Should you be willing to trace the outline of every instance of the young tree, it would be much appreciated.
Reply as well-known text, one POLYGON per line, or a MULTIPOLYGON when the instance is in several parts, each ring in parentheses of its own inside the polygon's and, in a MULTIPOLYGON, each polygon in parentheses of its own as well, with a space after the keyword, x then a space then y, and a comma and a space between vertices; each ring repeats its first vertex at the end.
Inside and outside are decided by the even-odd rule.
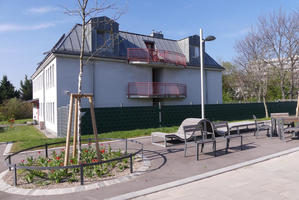
MULTIPOLYGON (((101 52, 101 48, 102 49, 110 42, 106 40, 102 46, 98 48, 93 52, 91 52, 91 55, 85 55, 85 46, 87 38, 87 20, 91 17, 104 13, 112 9, 115 11, 113 16, 110 21, 107 21, 107 24, 111 24, 111 23, 119 18, 123 13, 117 7, 113 0, 101 0, 103 1, 95 0, 92 3, 88 0, 77 0, 77 9, 70 9, 66 8, 66 13, 70 15, 78 16, 81 18, 82 28, 81 27, 80 56, 79 55, 80 64, 78 78, 78 93, 82 95, 82 82, 84 67, 92 58, 97 53, 101 52)), ((78 102, 79 106, 78 111, 78 125, 77 129, 78 137, 78 160, 80 160, 81 148, 80 138, 81 136, 81 131, 80 127, 81 121, 81 101, 79 98, 78 102)), ((114 40, 113 36, 110 40, 114 40)))
POLYGON ((24 83, 21 79, 20 86, 20 96, 22 100, 31 100, 32 98, 32 80, 29 80, 27 77, 27 75, 25 75, 25 78, 24 83))
POLYGON ((19 93, 18 92, 13 85, 8 79, 6 75, 4 75, 0 83, 0 104, 1 104, 6 100, 16 97, 19 97, 19 93))

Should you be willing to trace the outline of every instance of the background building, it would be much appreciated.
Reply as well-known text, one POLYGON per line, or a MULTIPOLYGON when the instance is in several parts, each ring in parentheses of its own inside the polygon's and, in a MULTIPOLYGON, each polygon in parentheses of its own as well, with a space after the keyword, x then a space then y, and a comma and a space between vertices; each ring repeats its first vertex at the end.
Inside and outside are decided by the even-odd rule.
MULTIPOLYGON (((118 23, 106 17, 91 18, 87 24, 86 42, 85 46, 86 64, 84 68, 83 87, 83 93, 94 93, 95 108, 112 107, 153 106, 159 102, 163 105, 181 105, 200 104, 200 62, 199 53, 200 37, 196 35, 179 40, 166 39, 161 32, 153 32, 150 36, 120 31, 118 23)), ((80 43, 81 39, 81 25, 77 23, 67 35, 63 35, 40 64, 32 76, 33 84, 33 98, 36 103, 33 110, 33 117, 48 131, 58 136, 63 135, 64 131, 61 127, 66 125, 61 123, 67 114, 66 109, 69 103, 69 93, 76 93, 78 85, 80 43)), ((222 73, 224 69, 211 58, 208 54, 204 53, 205 100, 206 104, 213 104, 222 103, 222 73)), ((82 107, 88 107, 87 101, 83 100, 82 107)))

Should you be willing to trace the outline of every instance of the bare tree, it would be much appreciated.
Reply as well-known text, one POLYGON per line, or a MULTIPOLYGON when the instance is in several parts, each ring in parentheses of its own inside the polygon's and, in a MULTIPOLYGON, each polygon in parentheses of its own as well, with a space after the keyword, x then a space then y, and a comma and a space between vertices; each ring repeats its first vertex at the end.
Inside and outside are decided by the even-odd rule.
POLYGON ((299 13, 294 11, 293 15, 287 16, 286 24, 283 24, 286 30, 285 33, 285 37, 287 41, 286 49, 285 49, 287 56, 287 65, 289 66, 290 78, 289 77, 290 83, 290 90, 289 88, 290 99, 293 99, 297 92, 293 91, 295 90, 295 75, 297 71, 299 68, 299 13))
MULTIPOLYGON (((77 8, 73 9, 65 8, 66 12, 65 13, 69 15, 76 16, 80 16, 82 22, 81 29, 80 56, 79 58, 80 62, 80 68, 78 78, 78 93, 82 95, 82 82, 84 67, 87 63, 91 61, 94 56, 100 53, 102 49, 106 47, 110 41, 107 40, 113 40, 119 36, 114 34, 112 38, 106 39, 103 45, 99 47, 94 51, 90 52, 89 51, 87 56, 85 46, 88 35, 90 30, 87 29, 87 20, 92 17, 99 15, 102 15, 109 10, 113 10, 113 15, 110 20, 105 23, 111 23, 116 20, 125 12, 117 6, 115 1, 111 0, 95 0, 91 1, 87 0, 77 0, 77 8)), ((79 104, 78 111, 78 125, 77 129, 78 135, 78 161, 80 160, 81 150, 81 131, 80 127, 81 121, 81 101, 79 98, 78 103, 79 104)))
POLYGON ((279 12, 274 12, 268 16, 260 17, 258 23, 257 27, 258 31, 263 37, 263 42, 268 51, 264 61, 275 69, 280 80, 280 86, 282 97, 284 100, 288 92, 286 86, 289 78, 290 80, 290 95, 293 99, 294 87, 294 77, 295 65, 298 60, 298 13, 294 12, 287 16, 281 9, 279 12), (290 77, 287 75, 290 74, 290 77))
POLYGON ((267 67, 267 63, 265 62, 268 50, 266 45, 265 45, 263 36, 258 33, 252 29, 243 40, 241 40, 237 43, 235 47, 238 53, 238 56, 236 60, 237 64, 242 67, 246 75, 242 80, 247 86, 248 93, 257 98, 259 102, 263 100, 266 116, 268 118, 268 111, 266 101, 268 82, 269 71, 269 67, 267 67))

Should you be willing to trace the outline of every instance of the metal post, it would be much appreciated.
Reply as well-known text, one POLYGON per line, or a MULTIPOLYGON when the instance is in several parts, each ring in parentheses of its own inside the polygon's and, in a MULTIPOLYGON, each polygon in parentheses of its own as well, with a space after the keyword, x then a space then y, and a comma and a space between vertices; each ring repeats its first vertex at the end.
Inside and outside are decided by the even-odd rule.
POLYGON ((46 142, 45 147, 45 155, 47 159, 48 157, 48 144, 46 142))
POLYGON ((14 186, 17 186, 17 171, 16 164, 14 164, 14 186))
POLYGON ((163 126, 162 125, 162 119, 161 106, 161 102, 159 102, 159 127, 163 126))
POLYGON ((144 160, 144 154, 143 143, 142 146, 142 160, 144 160))
POLYGON ((196 146, 196 158, 198 162, 199 159, 199 143, 197 141, 196 146))
POLYGON ((200 29, 200 61, 201 77, 201 115, 203 120, 205 118, 204 107, 204 90, 203 71, 204 63, 203 54, 203 42, 204 44, 202 29, 200 29))
POLYGON ((132 154, 130 154, 130 173, 133 173, 133 161, 132 154))
POLYGON ((9 167, 9 171, 11 171, 11 166, 10 168, 11 162, 11 156, 9 154, 8 159, 9 167))
POLYGON ((83 166, 84 165, 80 164, 80 179, 81 185, 84 185, 84 175, 83 166))
POLYGON ((128 144, 128 142, 126 138, 125 140, 125 154, 127 154, 128 144))

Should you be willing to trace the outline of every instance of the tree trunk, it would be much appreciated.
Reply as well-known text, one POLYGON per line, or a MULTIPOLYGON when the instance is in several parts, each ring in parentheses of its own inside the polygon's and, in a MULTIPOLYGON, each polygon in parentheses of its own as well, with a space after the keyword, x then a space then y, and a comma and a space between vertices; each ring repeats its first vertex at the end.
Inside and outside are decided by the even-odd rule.
POLYGON ((294 97, 294 71, 292 68, 291 73, 290 88, 290 99, 293 99, 294 97))
MULTIPOLYGON (((83 11, 82 14, 82 28, 81 39, 80 58, 80 70, 78 78, 78 93, 81 94, 82 94, 82 79, 83 75, 84 57, 85 38, 85 33, 86 29, 85 24, 86 24, 85 19, 85 11, 83 11)), ((77 154, 78 162, 81 160, 81 127, 80 129, 81 121, 81 100, 79 97, 78 102, 78 140, 78 156, 77 154)))
POLYGON ((269 118, 268 107, 267 109, 266 99, 264 95, 263 98, 263 102, 266 116, 266 118, 269 118))
POLYGON ((282 100, 285 100, 285 95, 284 86, 284 82, 282 78, 280 81, 280 85, 282 97, 282 100))

